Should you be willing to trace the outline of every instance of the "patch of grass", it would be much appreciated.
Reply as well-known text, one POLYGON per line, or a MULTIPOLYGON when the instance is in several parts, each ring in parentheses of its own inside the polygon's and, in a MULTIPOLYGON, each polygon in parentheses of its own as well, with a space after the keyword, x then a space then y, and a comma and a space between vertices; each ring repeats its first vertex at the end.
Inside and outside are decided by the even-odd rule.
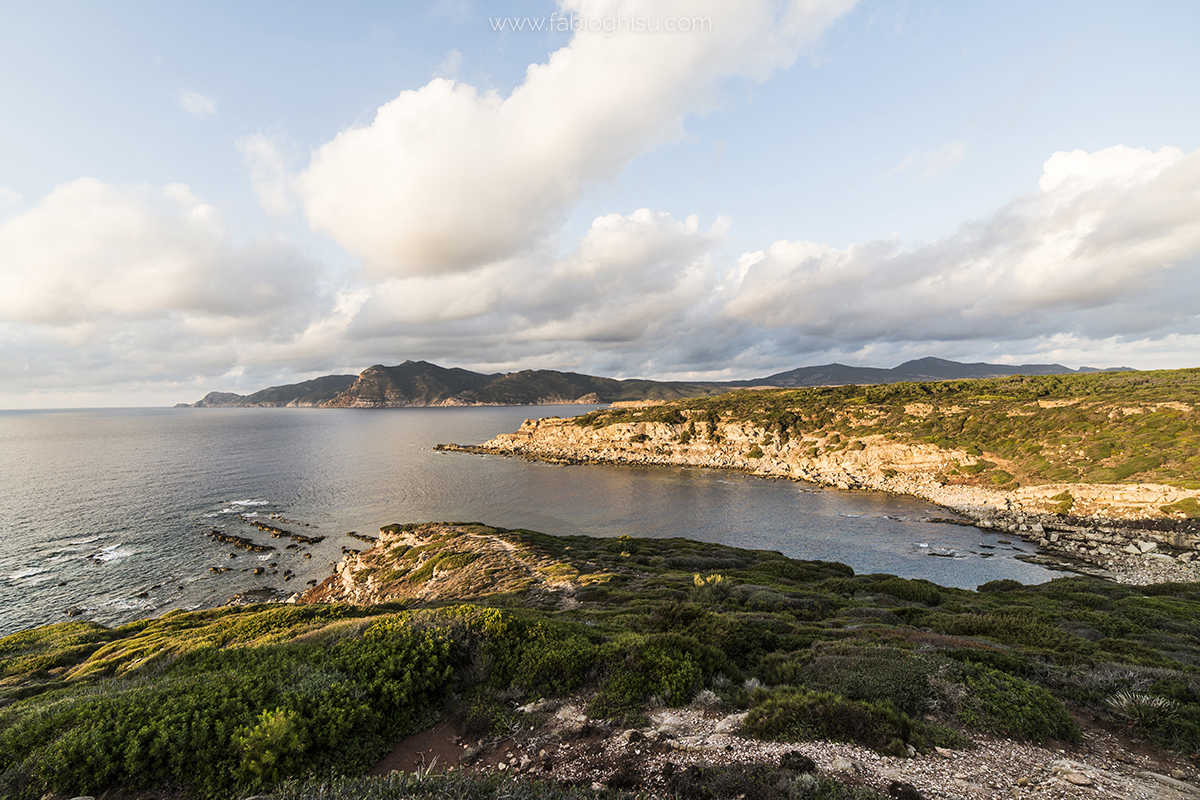
POLYGON ((1075 501, 1073 496, 1069 491, 1065 491, 1050 498, 1058 502, 1054 509, 1054 513, 1065 516, 1074 508, 1075 501))
POLYGON ((1174 503, 1162 506, 1161 509, 1164 513, 1173 514, 1182 514, 1190 518, 1200 518, 1200 502, 1195 498, 1188 497, 1174 503))

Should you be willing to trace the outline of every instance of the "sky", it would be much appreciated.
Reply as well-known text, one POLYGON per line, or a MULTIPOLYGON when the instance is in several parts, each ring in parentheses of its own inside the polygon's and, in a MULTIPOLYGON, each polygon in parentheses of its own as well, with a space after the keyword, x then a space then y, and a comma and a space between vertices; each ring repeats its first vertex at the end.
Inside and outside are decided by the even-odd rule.
POLYGON ((174 405, 215 390, 241 392, 412 359, 488 372, 541 368, 658 379, 744 379, 823 362, 888 367, 912 358, 1150 369, 1200 366, 1200 3, 1193 2, 925 2, 890 0, 562 0, 558 2, 59 2, 0 3, 0 408, 174 405))

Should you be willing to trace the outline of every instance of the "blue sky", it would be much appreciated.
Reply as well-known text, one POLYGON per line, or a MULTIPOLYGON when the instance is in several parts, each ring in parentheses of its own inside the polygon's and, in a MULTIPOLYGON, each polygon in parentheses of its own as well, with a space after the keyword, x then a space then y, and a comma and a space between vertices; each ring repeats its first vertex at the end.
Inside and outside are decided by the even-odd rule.
POLYGON ((540 366, 619 376, 737 379, 830 360, 883 367, 926 354, 968 360, 1160 367, 1194 366, 1200 331, 1194 299, 1200 275, 1200 6, 1190 2, 1114 3, 719 2, 651 3, 592 1, 488 3, 10 3, 0 17, 0 407, 166 404, 214 390, 240 391, 411 358, 490 371, 540 366), (596 21, 619 17, 709 19, 710 29, 685 33, 496 31, 498 17, 550 20, 552 14, 596 21))

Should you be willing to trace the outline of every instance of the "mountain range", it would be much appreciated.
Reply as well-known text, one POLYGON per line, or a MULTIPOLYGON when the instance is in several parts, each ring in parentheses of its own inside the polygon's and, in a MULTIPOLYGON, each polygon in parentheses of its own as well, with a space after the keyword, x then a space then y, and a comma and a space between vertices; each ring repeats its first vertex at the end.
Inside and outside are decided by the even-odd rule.
POLYGON ((372 365, 359 375, 328 375, 295 384, 272 387, 247 395, 213 391, 197 402, 176 407, 298 407, 377 408, 494 405, 601 404, 623 401, 666 400, 713 395, 744 388, 805 387, 1002 377, 1016 375, 1041 375, 1130 370, 1126 366, 1102 370, 1085 366, 1076 370, 1057 364, 1028 364, 1017 366, 980 363, 966 364, 932 357, 908 361, 892 369, 847 366, 838 363, 804 367, 753 380, 720 382, 666 382, 636 379, 623 380, 550 370, 524 370, 516 372, 485 374, 459 368, 447 368, 423 361, 407 361, 395 366, 372 365))

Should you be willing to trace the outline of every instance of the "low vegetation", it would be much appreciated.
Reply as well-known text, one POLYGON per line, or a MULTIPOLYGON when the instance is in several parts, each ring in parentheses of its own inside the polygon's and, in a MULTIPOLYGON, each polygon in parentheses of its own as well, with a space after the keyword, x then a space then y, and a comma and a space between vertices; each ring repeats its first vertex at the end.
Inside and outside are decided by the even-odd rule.
MULTIPOLYGON (((1200 488, 1200 416, 1193 411, 1200 401, 1200 368, 1183 370, 1031 376, 989 379, 735 392, 716 397, 681 400, 669 406, 599 410, 576 418, 576 424, 601 427, 620 422, 659 422, 678 427, 678 441, 715 436, 717 423, 747 422, 763 428, 771 445, 807 439, 819 455, 821 448, 862 449, 865 436, 906 443, 924 442, 1004 461, 1003 465, 985 458, 946 477, 951 482, 1010 487, 1021 484, 1067 483, 1158 482, 1190 489, 1200 488)), ((1200 517, 1194 500, 1170 511, 1200 517)), ((1070 496, 1060 497, 1060 506, 1070 511, 1070 496)))
MULTIPOLYGON (((972 592, 882 574, 858 575, 845 566, 680 539, 553 537, 533 532, 487 529, 538 561, 568 564, 576 571, 571 604, 552 594, 500 593, 467 604, 446 600, 424 606, 270 605, 176 613, 111 629, 73 621, 0 638, 0 797, 27 800, 52 792, 68 797, 113 789, 165 789, 196 798, 222 798, 272 791, 279 800, 500 796, 496 778, 466 775, 359 778, 401 737, 451 713, 485 736, 525 723, 513 709, 521 702, 582 692, 591 698, 588 714, 639 726, 652 705, 683 706, 705 691, 729 708, 748 710, 745 733, 790 741, 818 738, 852 741, 901 757, 938 747, 965 748, 980 731, 1026 740, 1078 740, 1073 711, 1193 758, 1200 747, 1200 584, 1120 585, 1072 576, 1033 587, 1000 580, 972 592)), ((595 797, 583 787, 549 787, 522 779, 504 782, 505 797, 595 797)), ((697 796, 703 782, 751 778, 684 773, 671 780, 676 797, 697 796)), ((811 778, 806 797, 867 797, 870 793, 811 778)), ((605 789, 605 797, 635 797, 605 789)))

